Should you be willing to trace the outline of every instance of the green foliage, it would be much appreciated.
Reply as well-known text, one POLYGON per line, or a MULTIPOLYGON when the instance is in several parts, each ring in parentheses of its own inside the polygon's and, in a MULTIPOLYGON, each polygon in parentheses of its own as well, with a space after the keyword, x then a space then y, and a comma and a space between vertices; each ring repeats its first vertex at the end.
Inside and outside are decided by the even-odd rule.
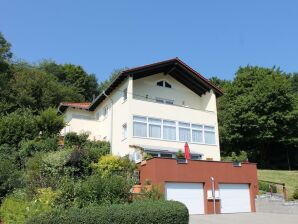
POLYGON ((240 151, 238 156, 237 153, 233 152, 230 152, 232 153, 228 156, 222 156, 221 159, 222 161, 226 161, 241 162, 247 161, 248 157, 246 152, 244 151, 240 151))
POLYGON ((16 165, 15 161, 13 158, 6 155, 0 154, 0 203, 4 197, 8 194, 12 192, 15 188, 23 186, 23 180, 21 171, 20 171, 16 165))
POLYGON ((24 160, 28 157, 33 155, 34 153, 39 152, 43 152, 56 151, 58 148, 58 143, 57 145, 58 139, 57 137, 45 138, 41 138, 39 137, 32 140, 29 140, 21 142, 20 145, 19 153, 18 154, 21 159, 24 160))
POLYGON ((160 200, 164 199, 164 194, 161 190, 161 186, 155 185, 150 186, 153 188, 149 189, 148 190, 148 186, 145 185, 142 189, 142 197, 139 198, 142 200, 160 200))
POLYGON ((52 108, 49 108, 41 112, 39 116, 37 116, 37 123, 39 130, 40 130, 43 137, 49 137, 54 135, 58 135, 59 133, 65 125, 63 116, 59 115, 58 114, 56 109, 52 108))
POLYGON ((123 71, 127 69, 126 67, 124 68, 117 69, 112 72, 107 80, 103 81, 99 84, 98 89, 99 94, 100 94, 107 89, 110 84, 111 84, 113 80, 117 78, 123 71))
POLYGON ((298 197, 298 186, 296 186, 296 187, 293 194, 293 199, 296 199, 297 201, 298 197))
POLYGON ((65 208, 68 207, 77 207, 81 208, 86 206, 93 205, 109 204, 118 203, 123 203, 128 201, 128 194, 130 189, 132 185, 131 181, 124 177, 116 175, 112 177, 104 177, 97 173, 87 177, 86 179, 75 181, 73 179, 67 178, 63 179, 59 188, 60 192, 59 196, 56 203, 60 206, 65 208))
POLYGON ((62 224, 69 223, 77 224, 75 223, 104 224, 132 224, 130 223, 139 224, 143 223, 160 224, 160 223, 167 224, 187 224, 189 221, 189 216, 187 208, 182 203, 171 201, 147 201, 145 202, 135 202, 131 204, 117 205, 112 205, 108 207, 89 207, 81 209, 74 208, 67 210, 54 210, 54 211, 45 213, 33 218, 26 223, 31 224, 54 224, 58 223, 62 224))
POLYGON ((6 198, 1 206, 0 211, 1 216, 6 224, 25 223, 29 219, 40 214, 40 213, 49 211, 52 209, 53 203, 58 193, 53 192, 50 188, 47 189, 39 189, 38 193, 36 198, 32 199, 29 198, 26 193, 22 191, 18 191, 11 195, 6 198))
POLYGON ((0 73, 5 71, 8 68, 10 59, 12 58, 12 52, 10 50, 11 44, 8 42, 6 40, 1 32, 0 33, 0 73))
POLYGON ((64 137, 64 142, 65 146, 81 146, 87 143, 88 139, 88 134, 85 133, 81 134, 78 135, 78 134, 74 132, 71 132, 67 133, 64 137))
POLYGON ((272 193, 277 193, 277 189, 276 185, 268 183, 263 181, 259 181, 258 183, 259 187, 259 190, 262 191, 267 192, 271 192, 272 190, 272 193))
POLYGON ((117 174, 128 175, 132 176, 133 171, 136 169, 136 165, 134 162, 130 161, 128 157, 122 157, 111 155, 105 155, 107 156, 103 156, 99 159, 98 163, 94 163, 92 166, 93 168, 101 173, 105 176, 108 176, 112 174, 117 174))
POLYGON ((98 87, 97 81, 95 75, 93 74, 87 74, 81 66, 77 66, 72 64, 65 64, 61 65, 57 64, 53 61, 43 61, 39 66, 40 69, 47 72, 48 73, 53 75, 58 79, 60 83, 62 83, 66 86, 76 89, 76 91, 80 94, 84 96, 84 100, 92 101, 93 97, 94 96, 98 95, 97 87, 98 87))
MULTIPOLYGON (((298 129, 298 110, 297 101, 294 96, 290 79, 288 75, 275 68, 270 69, 258 67, 247 66, 238 70, 234 80, 229 83, 221 82, 225 95, 218 100, 218 111, 220 138, 221 147, 224 155, 233 152, 239 153, 240 149, 247 152, 250 161, 257 162, 260 167, 285 168, 289 166, 289 158, 294 158, 297 153, 298 140, 297 135, 298 129)), ((293 160, 292 164, 296 164, 293 160)))
POLYGON ((185 158, 185 156, 183 152, 181 151, 183 150, 178 150, 177 154, 176 152, 176 157, 179 158, 185 158))
POLYGON ((28 140, 36 138, 39 134, 39 131, 37 125, 35 116, 29 111, 31 110, 19 110, 17 111, 12 113, 7 115, 8 116, 1 116, 0 119, 0 145, 5 144, 7 144, 11 146, 18 146, 21 141, 28 140))

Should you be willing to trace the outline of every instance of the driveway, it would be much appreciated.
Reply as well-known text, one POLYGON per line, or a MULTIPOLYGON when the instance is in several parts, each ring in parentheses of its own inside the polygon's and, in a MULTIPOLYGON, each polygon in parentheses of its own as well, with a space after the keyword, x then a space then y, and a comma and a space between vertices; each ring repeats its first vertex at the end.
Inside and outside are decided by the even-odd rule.
POLYGON ((271 224, 297 224, 298 222, 298 213, 297 215, 287 214, 265 213, 239 213, 235 214, 229 214, 207 215, 191 215, 190 218, 190 224, 230 224, 234 223, 249 224, 262 224, 266 223, 271 224))

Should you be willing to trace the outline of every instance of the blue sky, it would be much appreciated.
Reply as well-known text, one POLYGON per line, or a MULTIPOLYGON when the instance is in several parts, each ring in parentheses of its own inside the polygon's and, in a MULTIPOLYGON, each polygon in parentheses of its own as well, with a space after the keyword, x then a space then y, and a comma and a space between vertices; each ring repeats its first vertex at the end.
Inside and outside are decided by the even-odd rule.
POLYGON ((210 77, 214 75, 227 79, 232 79, 239 66, 252 65, 271 67, 275 65, 287 72, 298 72, 298 1, 292 0, 249 0, 245 1, 233 0, 180 1, 176 0, 128 0, 124 1, 76 0, 25 0, 1 0, 0 30, 13 45, 12 50, 16 57, 35 63, 43 59, 52 59, 59 63, 70 63, 82 65, 87 72, 96 74, 98 80, 106 79, 114 69, 124 67, 133 67, 168 59, 178 57, 205 76, 210 77))

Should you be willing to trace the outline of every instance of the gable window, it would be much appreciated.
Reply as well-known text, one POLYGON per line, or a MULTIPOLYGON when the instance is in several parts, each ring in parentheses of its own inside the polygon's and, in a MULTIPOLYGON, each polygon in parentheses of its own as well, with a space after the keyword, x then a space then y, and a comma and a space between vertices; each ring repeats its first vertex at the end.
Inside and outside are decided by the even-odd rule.
POLYGON ((126 101, 127 99, 127 89, 126 87, 123 91, 123 101, 126 101))
POLYGON ((133 116, 133 135, 136 137, 147 137, 147 119, 146 117, 138 116, 133 116))
POLYGON ((161 138, 161 120, 159 119, 152 118, 148 118, 149 132, 149 137, 152 138, 161 138))
POLYGON ((123 140, 127 138, 127 124, 126 123, 122 125, 122 138, 123 140))
POLYGON ((159 81, 158 83, 157 81, 157 86, 159 86, 163 87, 163 85, 164 81, 159 81))
POLYGON ((176 140, 176 123, 175 121, 163 120, 163 139, 168 140, 176 140))
POLYGON ((190 131, 190 123, 179 122, 179 141, 188 142, 190 142, 191 138, 190 131))
POLYGON ((203 126, 201 125, 192 124, 192 142, 202 143, 203 141, 203 126))
POLYGON ((156 85, 161 87, 172 88, 172 85, 170 84, 166 81, 158 81, 156 84, 156 85))
POLYGON ((204 126, 204 131, 205 143, 208 144, 215 144, 215 128, 212 126, 204 126))

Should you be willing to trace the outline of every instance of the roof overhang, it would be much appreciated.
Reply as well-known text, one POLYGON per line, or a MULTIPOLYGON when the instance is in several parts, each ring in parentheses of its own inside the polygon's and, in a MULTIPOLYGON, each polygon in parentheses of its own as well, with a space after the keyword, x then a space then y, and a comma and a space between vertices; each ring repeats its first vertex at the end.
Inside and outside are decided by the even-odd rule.
MULTIPOLYGON (((104 100, 105 100, 107 96, 111 94, 115 88, 124 81, 127 77, 131 77, 135 80, 142 78, 159 73, 172 76, 175 79, 180 82, 187 87, 200 96, 201 96, 207 92, 212 90, 217 97, 223 95, 222 91, 199 73, 191 68, 183 62, 178 58, 172 59, 147 65, 134 68, 122 71, 111 83, 104 92, 101 94, 92 102, 88 108, 82 108, 92 111, 104 100)), ((66 110, 63 105, 58 107, 62 112, 66 110)))

